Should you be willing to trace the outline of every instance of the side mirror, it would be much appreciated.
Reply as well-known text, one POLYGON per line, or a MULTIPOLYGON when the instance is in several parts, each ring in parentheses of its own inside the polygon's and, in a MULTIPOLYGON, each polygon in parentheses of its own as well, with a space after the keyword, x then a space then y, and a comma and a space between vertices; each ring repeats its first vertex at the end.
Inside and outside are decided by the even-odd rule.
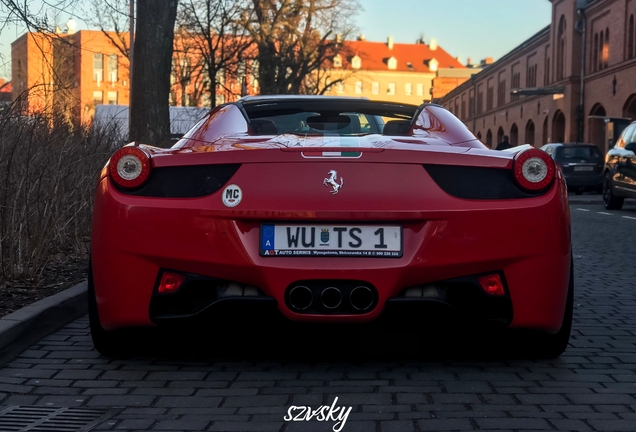
POLYGON ((635 153, 636 153, 636 142, 631 142, 625 146, 625 150, 631 151, 635 153))

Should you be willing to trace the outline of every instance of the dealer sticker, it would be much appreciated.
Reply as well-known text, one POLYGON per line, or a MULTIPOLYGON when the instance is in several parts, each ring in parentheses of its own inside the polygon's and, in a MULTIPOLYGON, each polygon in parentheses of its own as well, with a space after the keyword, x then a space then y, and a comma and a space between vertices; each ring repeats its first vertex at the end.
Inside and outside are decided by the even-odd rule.
POLYGON ((223 204, 228 207, 235 207, 241 202, 242 198, 242 189, 237 185, 233 184, 226 187, 223 192, 222 197, 223 204))

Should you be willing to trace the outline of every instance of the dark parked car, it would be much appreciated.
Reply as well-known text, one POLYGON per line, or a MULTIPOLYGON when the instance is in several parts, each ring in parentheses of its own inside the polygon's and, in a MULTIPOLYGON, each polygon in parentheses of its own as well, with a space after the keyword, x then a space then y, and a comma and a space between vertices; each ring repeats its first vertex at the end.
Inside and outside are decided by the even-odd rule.
POLYGON ((607 152, 605 163, 605 168, 603 186, 603 198, 606 209, 621 209, 625 198, 636 198, 636 122, 632 122, 622 133, 615 146, 607 152))
POLYGON ((597 146, 593 144, 577 143, 552 143, 542 146, 541 150, 546 151, 554 160, 557 165, 561 168, 566 180, 568 190, 573 191, 577 194, 581 194, 584 190, 595 190, 601 193, 603 182, 603 159, 602 154, 597 146))

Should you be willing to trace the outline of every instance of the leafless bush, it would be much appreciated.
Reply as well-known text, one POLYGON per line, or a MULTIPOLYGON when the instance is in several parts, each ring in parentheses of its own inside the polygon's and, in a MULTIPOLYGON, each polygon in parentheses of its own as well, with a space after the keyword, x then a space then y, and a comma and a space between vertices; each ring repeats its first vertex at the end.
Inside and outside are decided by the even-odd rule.
POLYGON ((0 281, 18 278, 37 278, 50 261, 87 255, 90 240, 92 197, 98 174, 112 152, 120 143, 119 137, 107 128, 71 125, 64 119, 49 115, 20 116, 10 110, 0 111, 0 281))

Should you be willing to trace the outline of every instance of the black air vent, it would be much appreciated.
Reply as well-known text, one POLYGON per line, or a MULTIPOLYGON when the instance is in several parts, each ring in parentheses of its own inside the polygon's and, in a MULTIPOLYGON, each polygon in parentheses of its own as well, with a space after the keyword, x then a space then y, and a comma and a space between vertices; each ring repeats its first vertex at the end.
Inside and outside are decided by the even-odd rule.
POLYGON ((238 170, 241 164, 218 164, 216 165, 206 165, 163 167, 153 169, 149 180, 141 187, 133 191, 125 190, 129 194, 139 196, 174 198, 189 198, 200 197, 212 194, 221 189, 238 170))
POLYGON ((447 165, 424 165, 425 169, 441 189, 447 193, 458 198, 488 200, 516 199, 537 197, 545 193, 548 189, 536 192, 528 192, 523 190, 516 184, 511 170, 506 169, 447 165))
POLYGON ((58 408, 54 407, 26 406, 9 406, 0 411, 0 431, 33 432, 39 431, 72 432, 78 432, 90 430, 99 424, 98 420, 105 420, 104 415, 108 412, 100 409, 65 407, 58 408))

